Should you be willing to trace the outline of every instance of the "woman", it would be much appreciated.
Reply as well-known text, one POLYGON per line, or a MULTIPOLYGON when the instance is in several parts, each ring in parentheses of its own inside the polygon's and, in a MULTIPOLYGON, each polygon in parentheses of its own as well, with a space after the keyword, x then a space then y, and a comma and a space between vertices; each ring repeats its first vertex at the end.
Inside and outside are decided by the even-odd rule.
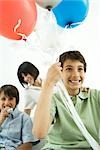
MULTIPOLYGON (((30 62, 26 61, 21 64, 20 65, 18 69, 17 74, 19 81, 24 88, 25 88, 24 93, 24 103, 23 101, 24 112, 26 112, 29 116, 30 114, 31 116, 32 109, 33 111, 37 103, 38 97, 41 91, 42 81, 39 77, 39 70, 30 62)), ((40 141, 40 140, 36 138, 34 141, 34 144, 33 149, 36 150, 34 149, 38 150, 36 149, 40 150, 41 148, 42 147, 43 147, 45 141, 43 140, 40 141)), ((33 117, 35 115, 33 114, 32 114, 33 117)))
POLYGON ((42 81, 39 77, 39 71, 32 63, 25 61, 27 62, 24 62, 20 65, 18 69, 17 74, 19 81, 24 88, 25 88, 24 95, 24 101, 23 105, 24 109, 25 112, 30 115, 31 112, 34 108, 37 102, 37 99, 40 93, 41 89, 42 81))

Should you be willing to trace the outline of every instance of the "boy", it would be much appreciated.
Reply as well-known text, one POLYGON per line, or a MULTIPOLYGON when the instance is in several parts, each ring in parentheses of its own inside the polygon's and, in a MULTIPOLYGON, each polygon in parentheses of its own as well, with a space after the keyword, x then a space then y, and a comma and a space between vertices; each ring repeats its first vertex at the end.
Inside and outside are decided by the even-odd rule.
POLYGON ((19 92, 17 88, 15 86, 11 85, 3 85, 0 89, 0 150, 32 150, 32 143, 34 140, 32 133, 32 122, 30 118, 27 114, 23 113, 18 110, 17 106, 19 102, 19 92))
POLYGON ((33 131, 37 138, 42 138, 46 137, 47 141, 46 145, 44 146, 43 150, 76 150, 92 150, 90 143, 88 143, 86 139, 75 123, 67 106, 67 109, 64 104, 62 99, 65 98, 64 95, 60 95, 59 91, 53 93, 53 88, 58 81, 62 80, 69 95, 72 101, 77 112, 88 131, 95 140, 96 140, 99 146, 100 142, 100 91, 98 90, 92 90, 88 88, 83 88, 82 86, 84 81, 86 70, 86 63, 84 58, 80 52, 78 51, 68 51, 60 55, 59 59, 59 63, 54 64, 49 68, 42 90, 37 106, 35 116, 34 127, 33 131))

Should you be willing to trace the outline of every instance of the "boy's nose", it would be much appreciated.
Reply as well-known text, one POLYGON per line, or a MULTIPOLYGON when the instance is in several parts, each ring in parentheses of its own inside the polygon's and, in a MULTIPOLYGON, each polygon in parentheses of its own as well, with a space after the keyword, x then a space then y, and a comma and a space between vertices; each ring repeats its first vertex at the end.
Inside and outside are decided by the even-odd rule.
POLYGON ((73 76, 79 76, 79 72, 76 70, 73 71, 73 76))

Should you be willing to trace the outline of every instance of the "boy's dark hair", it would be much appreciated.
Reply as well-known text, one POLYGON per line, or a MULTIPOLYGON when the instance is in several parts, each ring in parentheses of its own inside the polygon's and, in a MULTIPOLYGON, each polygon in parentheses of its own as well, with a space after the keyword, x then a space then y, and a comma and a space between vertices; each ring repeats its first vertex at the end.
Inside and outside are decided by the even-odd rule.
POLYGON ((84 70, 86 73, 86 69, 87 65, 85 60, 82 54, 78 51, 67 51, 63 53, 59 56, 59 60, 61 63, 62 68, 64 63, 64 62, 69 59, 73 60, 77 60, 84 64, 84 70))
POLYGON ((19 92, 17 88, 15 86, 8 84, 9 85, 4 85, 0 87, 0 93, 3 92, 4 92, 4 95, 12 98, 13 97, 17 98, 16 99, 16 106, 19 102, 19 92))
POLYGON ((24 62, 20 65, 18 69, 17 74, 19 81, 24 88, 24 84, 27 84, 27 82, 25 82, 23 77, 22 76, 23 73, 26 77, 27 74, 29 74, 34 78, 34 82, 36 80, 39 74, 39 70, 31 63, 27 61, 25 62, 24 62))

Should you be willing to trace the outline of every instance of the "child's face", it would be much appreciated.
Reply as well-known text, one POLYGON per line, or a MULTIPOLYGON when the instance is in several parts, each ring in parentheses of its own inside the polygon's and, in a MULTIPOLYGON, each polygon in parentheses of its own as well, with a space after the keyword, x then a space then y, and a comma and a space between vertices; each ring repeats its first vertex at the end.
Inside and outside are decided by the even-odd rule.
POLYGON ((79 61, 76 60, 74 61, 70 59, 69 59, 65 61, 63 65, 62 76, 63 74, 63 80, 66 87, 70 95, 73 95, 71 96, 78 94, 79 90, 82 86, 84 79, 85 75, 84 68, 84 64, 79 61))
POLYGON ((9 97, 4 94, 4 92, 1 92, 0 95, 0 108, 1 112, 4 108, 8 107, 11 108, 15 108, 16 106, 16 98, 14 97, 9 97))

